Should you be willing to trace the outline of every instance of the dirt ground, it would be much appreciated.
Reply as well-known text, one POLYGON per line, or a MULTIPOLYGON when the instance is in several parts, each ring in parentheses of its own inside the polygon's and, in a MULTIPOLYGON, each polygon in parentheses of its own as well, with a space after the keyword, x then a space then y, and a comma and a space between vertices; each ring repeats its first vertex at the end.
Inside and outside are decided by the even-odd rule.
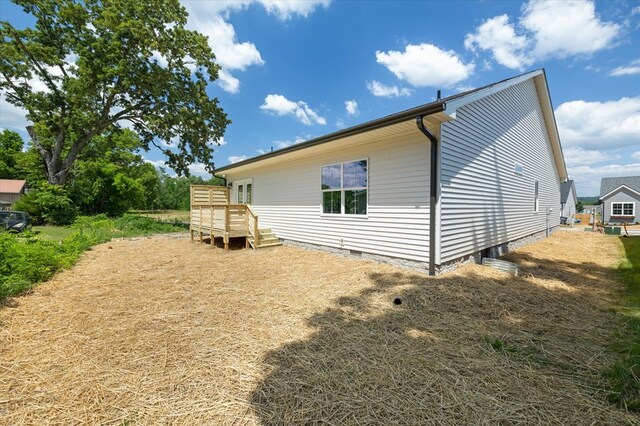
POLYGON ((286 246, 262 251, 238 250, 228 252, 184 239, 160 238, 116 241, 93 248, 72 270, 65 271, 27 295, 9 300, 0 309, 0 424, 426 424, 632 424, 640 418, 608 404, 601 372, 614 361, 606 346, 621 325, 610 310, 613 292, 620 288, 609 279, 622 250, 619 238, 584 232, 558 232, 550 238, 512 253, 507 257, 521 265, 519 278, 473 264, 436 278, 383 264, 286 246))

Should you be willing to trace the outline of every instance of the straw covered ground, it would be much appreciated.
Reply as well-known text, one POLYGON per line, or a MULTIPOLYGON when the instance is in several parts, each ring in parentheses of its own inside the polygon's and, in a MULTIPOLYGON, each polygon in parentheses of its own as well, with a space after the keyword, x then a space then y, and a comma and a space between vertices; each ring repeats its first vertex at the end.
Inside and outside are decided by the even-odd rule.
POLYGON ((388 265, 285 246, 263 251, 237 250, 227 252, 185 239, 155 238, 111 242, 94 248, 71 270, 62 273, 25 296, 8 300, 0 309, 0 424, 444 424, 548 423, 559 424, 633 424, 639 417, 607 404, 601 371, 614 361, 606 348, 620 324, 608 308, 619 285, 609 279, 622 254, 618 238, 590 233, 558 232, 547 240, 526 247, 508 256, 521 265, 521 276, 516 279, 474 264, 434 279, 388 265), (400 297, 402 305, 391 303, 400 297))

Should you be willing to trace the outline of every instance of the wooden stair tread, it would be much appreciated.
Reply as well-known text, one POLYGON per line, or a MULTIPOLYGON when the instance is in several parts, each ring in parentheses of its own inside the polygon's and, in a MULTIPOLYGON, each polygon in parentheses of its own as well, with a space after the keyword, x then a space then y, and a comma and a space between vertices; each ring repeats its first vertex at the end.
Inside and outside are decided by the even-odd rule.
POLYGON ((283 244, 283 243, 279 241, 277 242, 273 242, 265 244, 260 243, 257 247, 258 249, 263 248, 279 246, 282 246, 283 244))

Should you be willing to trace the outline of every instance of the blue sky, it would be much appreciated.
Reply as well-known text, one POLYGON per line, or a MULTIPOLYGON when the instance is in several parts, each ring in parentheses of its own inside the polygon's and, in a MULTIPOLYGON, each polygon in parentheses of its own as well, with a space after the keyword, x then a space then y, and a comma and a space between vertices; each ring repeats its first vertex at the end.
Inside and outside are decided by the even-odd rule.
MULTIPOLYGON (((181 1, 190 13, 189 27, 207 35, 222 70, 219 80, 208 88, 210 96, 217 96, 232 122, 213 158, 217 167, 270 150, 276 149, 434 100, 438 88, 445 96, 542 67, 546 70, 570 177, 576 181, 579 196, 598 195, 601 176, 640 175, 640 1, 447 1, 251 1, 181 1)), ((0 98, 0 127, 20 131, 26 139, 24 114, 0 98)), ((31 22, 19 8, 5 0, 0 0, 1 18, 21 27, 31 22)), ((162 165, 162 155, 152 151, 143 154, 149 161, 162 165)), ((202 165, 193 165, 192 172, 202 174, 202 165)))

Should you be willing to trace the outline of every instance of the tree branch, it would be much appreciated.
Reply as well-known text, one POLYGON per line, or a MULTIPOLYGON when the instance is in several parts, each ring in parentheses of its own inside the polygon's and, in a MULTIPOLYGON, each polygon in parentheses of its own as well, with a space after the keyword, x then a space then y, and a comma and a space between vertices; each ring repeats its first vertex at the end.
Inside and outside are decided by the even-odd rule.
POLYGON ((13 26, 8 25, 14 36, 14 39, 40 73, 42 77, 46 80, 47 86, 59 96, 62 97, 62 96, 58 88, 50 77, 48 73, 44 70, 38 60, 34 56, 31 52, 22 41, 19 35, 13 26))

